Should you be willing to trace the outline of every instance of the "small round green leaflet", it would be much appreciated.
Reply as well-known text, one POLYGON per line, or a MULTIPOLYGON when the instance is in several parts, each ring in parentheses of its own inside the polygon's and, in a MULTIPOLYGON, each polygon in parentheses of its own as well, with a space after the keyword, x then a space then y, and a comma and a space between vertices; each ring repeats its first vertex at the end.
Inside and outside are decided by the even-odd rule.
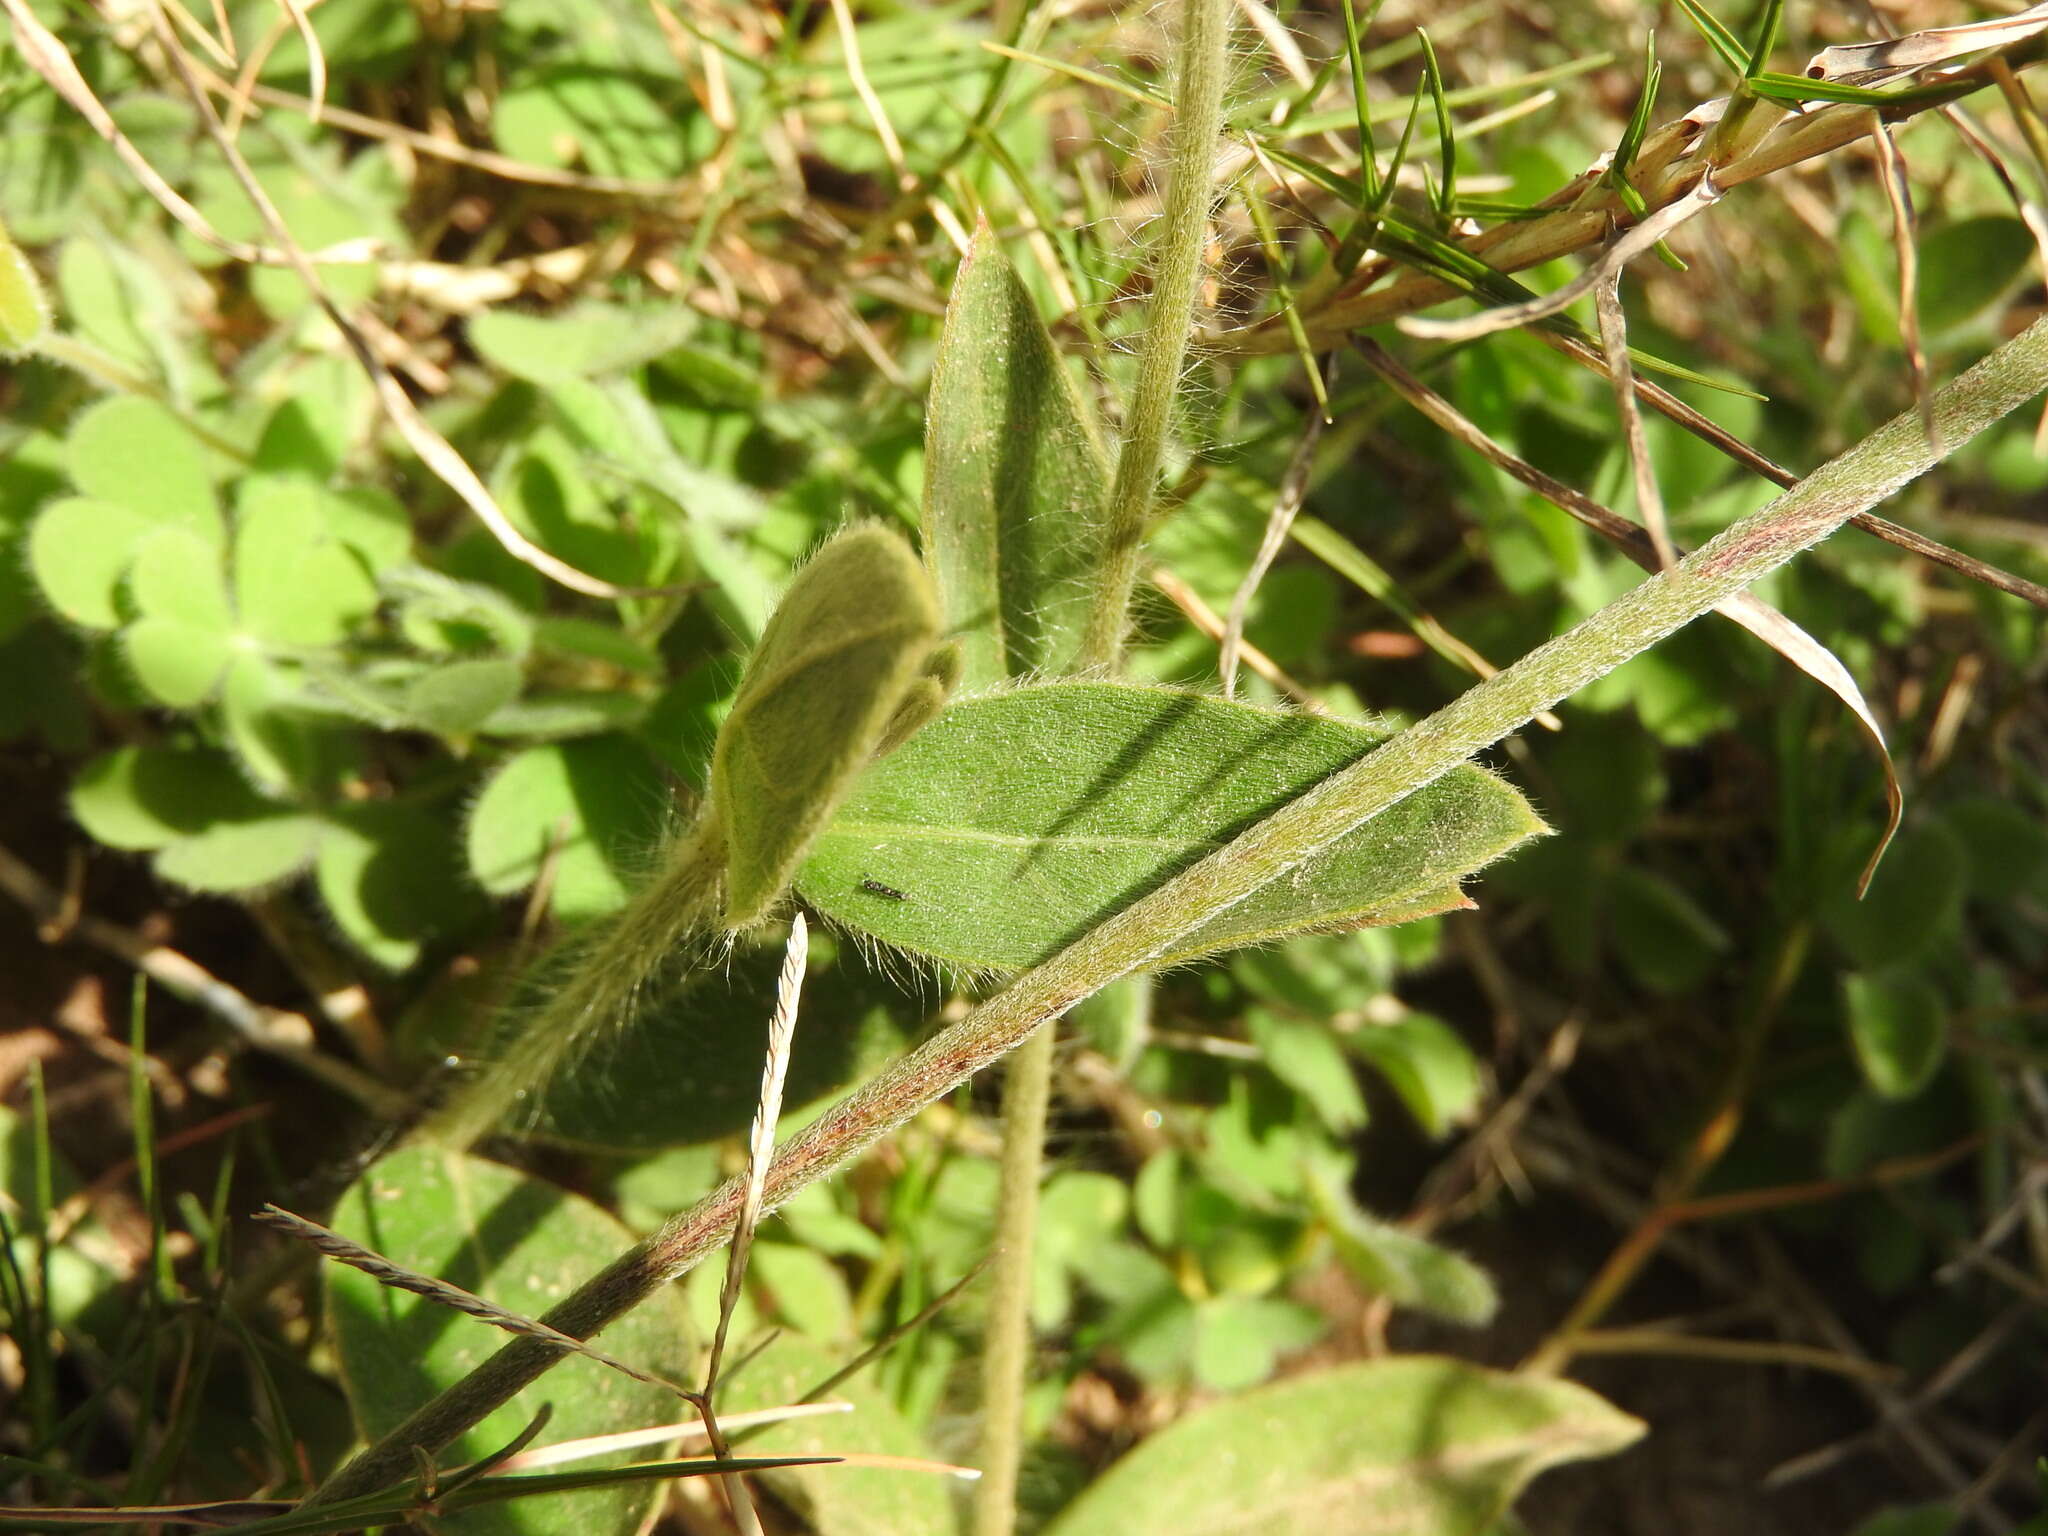
POLYGON ((65 619, 88 629, 113 629, 122 622, 120 586, 140 540, 156 526, 145 516, 117 503, 68 496, 49 504, 36 516, 28 540, 28 564, 44 599, 65 619))
MULTIPOLYGON (((597 1207, 550 1184, 494 1163, 417 1144, 385 1157, 343 1196, 332 1224, 339 1232, 414 1273, 438 1277, 528 1318, 537 1316, 587 1272, 591 1255, 629 1246, 632 1235, 597 1207)), ((482 1322, 338 1264, 324 1269, 326 1305, 344 1388, 361 1429, 373 1438, 395 1425, 414 1404, 457 1380, 501 1346, 506 1335, 482 1322)), ((555 1409, 544 1437, 550 1443, 640 1428, 688 1416, 679 1399, 585 1359, 566 1361, 543 1395, 493 1414, 441 1460, 452 1467, 509 1442, 545 1399, 555 1409)), ((630 1536, 643 1525, 660 1485, 631 1484, 573 1494, 527 1499, 466 1513, 444 1523, 451 1536, 630 1536)), ((690 1339, 679 1296, 672 1292, 606 1333, 605 1351, 673 1381, 690 1368, 690 1339)), ((612 1466, 650 1456, 643 1449, 577 1465, 612 1466)))
MULTIPOLYGON (((964 966, 1008 970, 1033 965, 1378 744, 1382 734, 1358 725, 1148 687, 1082 682, 1023 688, 957 704, 869 772, 817 840, 796 881, 800 895, 823 915, 884 943, 964 966)), ((1458 881, 1544 829, 1518 791, 1469 764, 1398 803, 1294 872, 1181 937, 1159 965, 1308 931, 1395 923, 1464 906, 1458 881)))
POLYGON ((1452 1359, 1419 1355, 1384 1359, 1283 1381, 1197 1411, 1153 1435, 1097 1480, 1046 1529, 1046 1536, 1470 1536, 1489 1531, 1527 1483, 1550 1466, 1613 1454, 1640 1438, 1647 1426, 1569 1381, 1495 1372, 1452 1359))
POLYGON ((224 541, 224 523, 213 489, 204 447, 166 406, 141 396, 117 396, 98 402, 79 415, 67 437, 67 463, 74 485, 82 495, 126 506, 154 524, 183 527, 217 545, 224 541))
POLYGON ((1909 1099, 1925 1088, 1942 1063, 1947 1049, 1948 1010, 1938 990, 1924 977, 1904 968, 1873 974, 1851 974, 1842 979, 1844 1010, 1854 1051, 1866 1082, 1879 1094, 1888 1099, 1909 1099))
POLYGON ((225 754, 216 751, 144 746, 118 748, 91 760, 77 775, 70 796, 70 812, 95 840, 109 847, 142 851, 161 849, 225 820, 245 819, 260 814, 266 807, 225 754))
POLYGON ((735 929, 757 920, 785 890, 813 839, 858 779, 938 640, 938 604, 923 566, 900 537, 876 524, 847 529, 823 546, 799 574, 770 618, 717 740, 711 773, 710 806, 727 844, 725 925, 735 929))
POLYGON ((479 796, 470 815, 466 851, 471 872, 485 891, 496 896, 511 895, 529 888, 547 866, 553 869, 551 908, 557 919, 573 923, 617 910, 628 900, 630 867, 635 855, 654 845, 660 830, 659 809, 665 796, 656 765, 638 746, 620 735, 612 734, 531 748, 508 759, 479 796))

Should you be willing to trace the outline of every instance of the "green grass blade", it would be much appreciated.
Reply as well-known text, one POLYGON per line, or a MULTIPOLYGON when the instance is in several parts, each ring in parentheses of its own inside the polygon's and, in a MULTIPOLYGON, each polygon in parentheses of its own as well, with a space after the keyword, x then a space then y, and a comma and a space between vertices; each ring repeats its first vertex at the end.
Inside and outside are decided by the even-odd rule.
POLYGON ((1456 196, 1456 137, 1440 66, 1434 47, 1423 29, 1417 28, 1425 69, 1424 79, 1434 107, 1439 143, 1441 181, 1438 187, 1435 202, 1438 213, 1447 219, 1451 214, 1456 196))
POLYGON ((1729 29, 1695 0, 1676 0, 1680 9, 1708 43, 1730 68, 1744 76, 1748 74, 1749 51, 1729 29))

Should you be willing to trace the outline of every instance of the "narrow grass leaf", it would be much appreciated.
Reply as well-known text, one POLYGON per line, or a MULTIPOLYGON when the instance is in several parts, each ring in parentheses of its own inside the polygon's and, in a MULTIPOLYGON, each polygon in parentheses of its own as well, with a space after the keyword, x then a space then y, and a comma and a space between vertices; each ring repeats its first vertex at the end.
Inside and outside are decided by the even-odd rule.
POLYGON ((1047 1536, 1159 1536, 1198 1531, 1208 1536, 1477 1536, 1490 1529, 1526 1483, 1550 1466, 1619 1452, 1644 1434, 1645 1425, 1574 1383, 1494 1372, 1445 1357, 1409 1356, 1351 1365, 1287 1380, 1199 1409, 1147 1439, 1094 1482, 1047 1530, 1047 1536))
MULTIPOLYGON (((799 894, 831 919, 880 942, 965 966, 1008 969, 1034 964, 1226 841, 1238 830, 1369 751, 1382 737, 1365 726, 1324 718, 1283 714, 1188 693, 1105 683, 1058 683, 956 704, 898 753, 873 768, 822 835, 798 878, 799 894)), ((1543 829, 1519 792, 1469 765, 1387 811, 1299 870, 1178 939, 1160 964, 1313 929, 1388 924, 1465 905, 1459 880, 1543 829)))
POLYGON ((1766 0, 1749 53, 1744 78, 1753 78, 1765 72, 1771 54, 1777 46, 1783 20, 1784 0, 1766 0))
POLYGON ((1749 77, 1749 51, 1734 33, 1695 0, 1677 0, 1679 9, 1705 40, 1730 68, 1745 77, 1749 77))

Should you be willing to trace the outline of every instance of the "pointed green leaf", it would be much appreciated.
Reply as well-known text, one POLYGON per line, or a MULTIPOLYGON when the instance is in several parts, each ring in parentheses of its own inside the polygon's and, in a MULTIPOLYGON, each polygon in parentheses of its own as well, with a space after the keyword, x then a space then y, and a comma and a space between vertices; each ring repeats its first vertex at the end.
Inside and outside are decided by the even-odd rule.
POLYGON ((1844 1006, 1852 1043, 1865 1079, 1877 1093, 1893 1099, 1911 1098, 1924 1088, 1939 1067, 1946 1051, 1948 1011, 1935 987, 1917 973, 1894 971, 1875 974, 1852 974, 1843 978, 1844 1006))
POLYGON ((120 586, 140 541, 154 526, 150 520, 127 507, 111 502, 71 496, 48 504, 36 518, 30 532, 28 550, 30 568, 46 601, 63 617, 86 628, 111 629, 121 623, 120 586))
POLYGON ((1096 560, 1109 473, 1077 390, 1026 289, 985 225, 956 278, 934 366, 926 427, 923 532, 927 562, 939 591, 947 630, 963 644, 966 683, 977 689, 1013 676, 1069 671, 1078 652, 1096 560))
POLYGON ((736 928, 754 920, 785 890, 817 832, 855 783, 939 636, 939 617, 929 578, 901 538, 877 524, 846 529, 826 544, 798 574, 768 623, 715 745, 709 799, 727 842, 726 924, 736 928))
POLYGON ((182 527, 217 543, 222 535, 222 522, 201 444, 168 408, 142 396, 115 396, 91 406, 78 417, 67 437, 67 463, 74 484, 81 494, 126 506, 154 523, 182 527))
POLYGON ((1357 1206, 1346 1189, 1323 1168, 1309 1168, 1306 1181, 1310 1197, 1328 1229, 1340 1260, 1363 1284, 1397 1306, 1416 1308, 1468 1326, 1485 1326, 1498 1309, 1498 1294, 1489 1275, 1461 1255, 1372 1217, 1357 1206))
POLYGON ((405 690, 404 711, 424 728, 445 735, 468 734, 518 696, 525 677, 519 663, 501 658, 477 658, 450 662, 422 674, 405 690))
POLYGON ((1150 1437, 1098 1479, 1046 1530, 1048 1536, 1328 1536, 1482 1536, 1536 1474, 1564 1462, 1613 1454, 1640 1438, 1646 1427, 1573 1382, 1503 1374, 1446 1358, 1409 1356, 1352 1365, 1284 1381, 1199 1410, 1150 1437))
MULTIPOLYGON (((525 1316, 537 1317, 633 1240, 630 1233, 597 1207, 544 1181, 480 1159, 416 1144, 380 1160, 342 1199, 332 1223, 341 1233, 414 1272, 440 1278, 525 1316)), ((388 1434, 412 1410, 480 1365, 506 1342, 505 1333, 421 1297, 392 1289, 354 1269, 331 1263, 324 1270, 326 1306, 344 1389, 366 1437, 388 1434)), ((631 1536, 649 1515, 662 1485, 635 1484, 518 1501, 437 1521, 453 1536, 544 1536, 571 1531, 595 1536, 631 1536)), ((553 1406, 547 1440, 571 1440, 675 1421, 682 1406, 675 1397, 588 1360, 571 1358, 552 1370, 541 1395, 553 1406)), ((655 1296, 606 1331, 605 1352, 680 1382, 693 1366, 687 1323, 672 1289, 655 1296)), ((455 1466, 501 1447, 527 1424, 535 1405, 522 1399, 489 1416, 443 1453, 442 1465, 455 1466)), ((659 1456, 643 1448, 577 1465, 601 1468, 659 1456)))
MULTIPOLYGON (((1187 693, 1105 683, 1059 683, 958 703, 870 772, 819 839, 797 882, 804 899, 833 920, 884 943, 967 966, 1012 969, 1040 961, 1267 814, 1371 750, 1382 736, 1352 722, 1273 712, 1187 693)), ((1465 905, 1458 881, 1543 829, 1517 790, 1469 765, 1404 799, 1303 866, 1175 942, 1160 965, 1311 929, 1388 924, 1465 905)))

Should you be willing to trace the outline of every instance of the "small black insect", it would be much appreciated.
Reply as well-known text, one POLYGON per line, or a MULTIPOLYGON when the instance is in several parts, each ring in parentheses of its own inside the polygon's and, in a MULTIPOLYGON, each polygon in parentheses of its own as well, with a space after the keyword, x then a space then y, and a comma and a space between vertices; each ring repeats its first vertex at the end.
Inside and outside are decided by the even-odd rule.
POLYGON ((859 883, 859 890, 895 901, 904 901, 908 899, 905 893, 871 878, 863 877, 859 883))

